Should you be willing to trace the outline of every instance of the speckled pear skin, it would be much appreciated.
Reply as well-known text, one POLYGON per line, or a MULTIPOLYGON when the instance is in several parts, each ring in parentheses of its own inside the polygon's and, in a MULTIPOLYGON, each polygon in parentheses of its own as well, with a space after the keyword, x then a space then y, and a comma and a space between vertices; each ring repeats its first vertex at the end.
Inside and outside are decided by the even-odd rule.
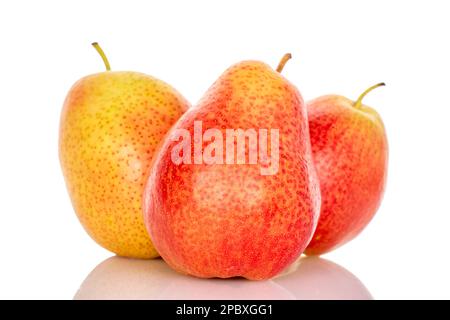
POLYGON ((169 135, 173 135, 175 129, 188 129, 193 137, 194 121, 202 121, 204 130, 217 127, 225 137, 225 129, 279 129, 279 147, 280 157, 278 173, 273 175, 260 175, 260 164, 174 164, 171 160, 171 150, 177 142, 167 137, 156 159, 144 193, 144 216, 146 225, 158 251, 167 263, 179 272, 203 278, 219 277, 224 278, 239 276, 254 280, 268 279, 280 272, 300 255, 308 244, 317 223, 320 203, 320 192, 312 159, 305 104, 297 89, 282 76, 267 65, 256 61, 245 61, 230 67, 213 85, 196 106, 187 111, 175 125, 169 135))
POLYGON ((92 238, 103 247, 121 256, 140 258, 152 258, 158 255, 144 226, 141 202, 145 179, 157 147, 170 128, 188 108, 188 104, 182 96, 167 84, 150 76, 133 72, 115 72, 109 71, 88 76, 78 81, 70 90, 64 103, 60 125, 59 153, 62 170, 73 206, 81 223, 92 238))
POLYGON ((344 97, 335 95, 327 95, 308 102, 308 112, 312 147, 315 164, 320 183, 322 199, 321 213, 318 225, 313 237, 305 253, 309 255, 319 255, 330 251, 342 245, 351 240, 361 232, 374 216, 380 204, 385 189, 388 161, 388 144, 383 123, 377 112, 368 106, 362 105, 360 109, 353 108, 354 102, 344 97))

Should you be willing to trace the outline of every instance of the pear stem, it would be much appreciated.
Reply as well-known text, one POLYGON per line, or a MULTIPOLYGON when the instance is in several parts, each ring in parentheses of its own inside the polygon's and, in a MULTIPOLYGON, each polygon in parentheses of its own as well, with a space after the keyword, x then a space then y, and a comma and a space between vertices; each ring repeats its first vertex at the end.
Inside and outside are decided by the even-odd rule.
POLYGON ((361 107, 363 98, 370 92, 375 89, 381 86, 385 86, 385 83, 382 82, 372 86, 367 89, 360 95, 356 101, 353 106, 358 109, 361 107))
POLYGON ((107 71, 110 71, 111 69, 109 62, 103 50, 97 42, 92 43, 93 48, 94 47, 101 57, 105 65, 107 71))
POLYGON ((290 53, 286 53, 282 58, 278 65, 276 69, 277 72, 281 73, 284 67, 288 60, 289 60, 293 57, 292 56, 290 53))

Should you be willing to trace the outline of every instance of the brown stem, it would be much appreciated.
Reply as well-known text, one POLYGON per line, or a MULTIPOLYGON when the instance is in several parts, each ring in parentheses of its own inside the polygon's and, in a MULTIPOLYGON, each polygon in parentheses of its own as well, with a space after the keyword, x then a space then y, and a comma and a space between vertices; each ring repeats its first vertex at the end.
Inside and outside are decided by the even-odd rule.
POLYGON ((277 72, 281 73, 284 67, 288 60, 292 58, 292 55, 290 53, 286 53, 282 58, 278 65, 276 69, 277 72))

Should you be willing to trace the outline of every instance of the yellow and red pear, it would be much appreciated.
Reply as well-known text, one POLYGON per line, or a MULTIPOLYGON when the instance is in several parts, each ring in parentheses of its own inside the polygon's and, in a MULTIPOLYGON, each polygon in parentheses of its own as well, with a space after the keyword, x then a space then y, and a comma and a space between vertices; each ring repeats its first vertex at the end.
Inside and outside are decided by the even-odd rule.
POLYGON ((155 160, 144 194, 144 214, 146 225, 158 251, 167 263, 179 272, 204 278, 217 277, 224 278, 240 276, 250 279, 267 279, 277 274, 297 258, 307 246, 317 223, 320 201, 320 192, 312 158, 305 104, 297 88, 278 72, 290 56, 286 54, 276 71, 266 64, 258 61, 246 61, 235 64, 225 71, 206 93, 199 103, 184 114, 170 132, 155 160), (245 149, 240 148, 237 139, 229 140, 227 134, 240 129, 249 134, 245 149), (183 163, 174 158, 174 152, 185 137, 192 137, 192 143, 183 152, 183 163), (251 162, 252 154, 255 150, 261 151, 264 141, 268 142, 267 152, 255 162, 251 162), (224 149, 216 148, 211 153, 211 144, 223 140, 224 149), (258 148, 250 141, 253 133, 260 137, 258 148), (238 159, 238 155, 245 155, 245 161, 227 161, 228 157, 238 159), (213 161, 201 157, 216 155, 213 161), (271 156, 278 152, 278 160, 271 156), (267 172, 270 167, 275 170, 267 172), (267 136, 262 135, 267 130, 267 136))
POLYGON ((344 97, 336 95, 329 95, 320 97, 308 103, 308 111, 311 141, 315 164, 320 183, 322 202, 319 223, 312 239, 306 250, 307 255, 319 255, 335 249, 356 237, 366 226, 374 216, 381 202, 385 187, 388 163, 388 143, 382 119, 376 111, 362 103, 363 97, 372 90, 385 84, 381 83, 368 88, 355 102, 344 97))
POLYGON ((94 47, 100 52, 108 71, 87 76, 76 82, 70 90, 64 103, 60 123, 59 150, 61 166, 72 203, 80 221, 90 236, 103 247, 121 256, 140 258, 150 258, 158 256, 144 225, 141 202, 144 183, 157 147, 169 129, 188 108, 188 103, 176 90, 162 81, 147 75, 135 72, 116 72, 110 71, 109 63, 100 47, 94 42, 94 47))

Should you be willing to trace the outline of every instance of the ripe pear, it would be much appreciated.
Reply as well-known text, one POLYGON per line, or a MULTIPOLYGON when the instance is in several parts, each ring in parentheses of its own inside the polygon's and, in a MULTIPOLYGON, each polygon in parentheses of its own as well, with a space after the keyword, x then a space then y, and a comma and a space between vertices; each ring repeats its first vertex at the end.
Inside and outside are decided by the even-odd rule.
POLYGON ((218 277, 223 278, 239 276, 255 280, 271 278, 291 263, 303 252, 312 236, 318 217, 320 202, 320 191, 313 164, 305 104, 297 88, 279 73, 291 55, 285 55, 276 71, 266 64, 258 61, 246 61, 235 64, 225 71, 206 93, 197 105, 186 112, 174 126, 166 138, 151 170, 144 194, 144 217, 146 225, 158 251, 167 263, 179 272, 204 278, 218 277), (236 134, 240 128, 243 135, 236 134), (239 140, 244 135, 245 143, 239 140))
POLYGON ((385 83, 381 83, 367 89, 355 102, 339 95, 331 95, 320 97, 308 103, 308 111, 311 141, 315 164, 320 183, 322 202, 319 223, 312 239, 306 250, 307 255, 319 255, 332 250, 351 240, 361 232, 374 216, 381 202, 386 182, 388 162, 388 143, 382 119, 374 109, 362 104, 362 100, 367 93, 385 83))
POLYGON ((144 183, 157 147, 169 129, 188 108, 188 102, 174 89, 162 81, 147 75, 135 72, 110 72, 109 62, 98 44, 93 44, 104 60, 107 71, 87 76, 76 82, 70 90, 65 100, 60 120, 59 153, 61 166, 71 200, 80 222, 91 237, 103 247, 121 256, 140 258, 150 258, 158 256, 144 225, 141 202, 144 183))

